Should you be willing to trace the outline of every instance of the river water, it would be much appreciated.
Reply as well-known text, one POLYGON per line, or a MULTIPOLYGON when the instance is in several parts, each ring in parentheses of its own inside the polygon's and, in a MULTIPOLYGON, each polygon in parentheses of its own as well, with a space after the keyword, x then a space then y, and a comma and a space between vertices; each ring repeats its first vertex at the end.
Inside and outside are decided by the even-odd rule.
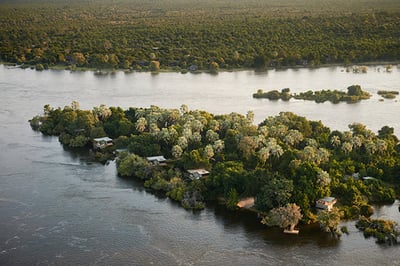
MULTIPOLYGON (((351 222, 344 223, 351 233, 333 241, 316 226, 303 226, 299 235, 283 235, 279 229, 269 229, 260 224, 254 215, 244 212, 229 212, 218 206, 209 206, 201 212, 187 211, 168 199, 148 192, 138 182, 117 178, 114 162, 104 166, 91 162, 85 152, 74 152, 63 149, 56 137, 46 137, 31 130, 27 121, 33 116, 42 112, 43 105, 48 103, 55 107, 68 105, 74 100, 79 101, 82 109, 104 104, 126 108, 130 106, 145 107, 152 105, 177 109, 184 103, 191 109, 203 109, 213 113, 222 113, 255 111, 255 123, 283 111, 291 111, 315 120, 320 120, 332 129, 346 130, 349 123, 362 122, 375 132, 386 124, 394 127, 397 135, 400 130, 400 103, 396 100, 379 101, 377 90, 400 90, 400 69, 395 67, 391 73, 384 72, 382 67, 370 67, 367 74, 346 73, 341 67, 287 70, 256 73, 250 71, 224 72, 217 75, 201 74, 162 73, 155 75, 147 73, 118 73, 106 76, 96 76, 91 72, 45 71, 24 70, 0 66, 0 265, 400 265, 400 247, 379 246, 371 239, 366 240, 351 222), (308 90, 343 89, 352 84, 359 84, 374 95, 371 99, 357 104, 318 104, 304 101, 274 102, 253 99, 251 95, 259 88, 267 90, 289 87, 292 92, 308 90)), ((397 200, 393 205, 377 207, 376 216, 393 219, 400 223, 397 200)))

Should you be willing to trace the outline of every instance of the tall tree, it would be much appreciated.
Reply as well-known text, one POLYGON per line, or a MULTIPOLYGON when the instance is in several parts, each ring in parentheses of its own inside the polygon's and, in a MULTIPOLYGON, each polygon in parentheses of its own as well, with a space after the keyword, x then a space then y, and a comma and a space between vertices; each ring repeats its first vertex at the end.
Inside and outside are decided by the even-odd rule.
POLYGON ((331 233, 332 236, 336 237, 340 237, 341 233, 338 227, 340 223, 343 212, 338 209, 337 207, 333 207, 330 211, 326 210, 322 210, 318 212, 317 217, 319 223, 321 228, 323 231, 331 233))
POLYGON ((294 231, 295 227, 298 223, 302 217, 301 211, 300 207, 293 203, 289 203, 284 206, 272 209, 261 221, 261 223, 272 226, 278 226, 285 229, 289 229, 290 231, 294 231))

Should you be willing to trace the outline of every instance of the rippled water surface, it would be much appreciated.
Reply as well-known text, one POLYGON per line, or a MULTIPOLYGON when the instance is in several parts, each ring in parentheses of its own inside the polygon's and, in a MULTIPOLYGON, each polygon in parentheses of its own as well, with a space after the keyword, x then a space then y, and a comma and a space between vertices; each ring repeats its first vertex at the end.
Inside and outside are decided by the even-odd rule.
MULTIPOLYGON (((69 105, 72 100, 78 100, 83 108, 91 108, 102 103, 112 106, 157 106, 177 108, 186 103, 190 109, 202 109, 215 113, 221 113, 254 111, 258 122, 281 111, 290 111, 321 121, 333 129, 345 130, 350 122, 362 122, 375 131, 386 125, 394 126, 397 136, 400 129, 400 103, 396 100, 380 101, 376 93, 379 89, 400 90, 400 71, 395 67, 392 73, 378 72, 374 66, 365 74, 345 73, 341 67, 276 71, 258 74, 251 71, 218 73, 219 75, 166 73, 152 75, 148 73, 116 74, 112 76, 96 76, 91 72, 43 71, 11 69, 0 65, 0 265, 233 265, 400 265, 400 247, 377 246, 373 239, 365 240, 351 222, 346 223, 351 234, 336 242, 313 226, 304 227, 298 236, 283 235, 279 229, 266 229, 253 214, 243 212, 231 213, 218 206, 209 206, 202 212, 187 211, 168 199, 146 192, 138 182, 117 178, 114 163, 103 166, 90 161, 84 152, 64 150, 55 137, 45 137, 31 130, 26 120, 42 111, 43 105, 48 103, 55 107, 69 105), (374 95, 370 100, 355 104, 317 104, 303 101, 277 102, 253 99, 250 95, 260 88, 266 90, 289 87, 293 91, 328 89, 344 89, 351 84, 359 84, 374 95)), ((378 208, 375 215, 400 221, 400 214, 397 210, 399 203, 378 208)))

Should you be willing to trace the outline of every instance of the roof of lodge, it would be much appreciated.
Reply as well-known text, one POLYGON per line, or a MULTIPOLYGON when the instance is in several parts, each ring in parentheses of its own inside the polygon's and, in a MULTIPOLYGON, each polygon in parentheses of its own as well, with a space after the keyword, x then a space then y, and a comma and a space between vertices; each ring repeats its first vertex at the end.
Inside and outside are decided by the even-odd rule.
POLYGON ((108 137, 104 137, 100 138, 94 138, 94 141, 98 142, 101 141, 112 141, 112 139, 108 137))

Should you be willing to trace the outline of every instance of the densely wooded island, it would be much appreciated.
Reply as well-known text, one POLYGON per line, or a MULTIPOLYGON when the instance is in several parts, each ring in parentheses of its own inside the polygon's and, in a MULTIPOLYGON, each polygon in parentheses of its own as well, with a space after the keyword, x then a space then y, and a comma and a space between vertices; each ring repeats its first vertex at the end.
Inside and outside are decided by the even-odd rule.
MULTIPOLYGON (((118 107, 108 107, 101 105, 90 110, 80 110, 78 102, 73 102, 71 106, 53 108, 49 105, 44 105, 44 113, 29 120, 32 128, 45 134, 58 136, 61 143, 70 148, 85 147, 91 149, 95 158, 103 162, 116 157, 118 173, 121 177, 141 179, 144 186, 164 193, 172 199, 180 202, 185 208, 202 209, 207 201, 217 201, 234 210, 241 198, 254 198, 253 210, 259 212, 264 224, 277 225, 292 231, 299 220, 303 223, 319 222, 323 229, 335 235, 341 234, 338 227, 340 219, 353 219, 362 216, 369 217, 373 212, 372 203, 393 203, 399 192, 400 148, 399 141, 392 128, 385 126, 376 134, 359 123, 350 124, 348 131, 331 130, 319 121, 310 121, 303 117, 285 111, 276 116, 267 118, 257 126, 253 124, 253 113, 249 112, 245 115, 235 113, 216 115, 200 110, 190 110, 183 104, 180 109, 164 109, 154 106, 147 108, 131 108, 124 110, 118 107)), ((395 243, 399 233, 394 225, 389 233, 383 235, 386 242, 395 243)), ((382 243, 382 234, 373 234, 368 231, 370 235, 377 236, 382 243)), ((362 229, 367 224, 375 224, 363 222, 362 229)))

